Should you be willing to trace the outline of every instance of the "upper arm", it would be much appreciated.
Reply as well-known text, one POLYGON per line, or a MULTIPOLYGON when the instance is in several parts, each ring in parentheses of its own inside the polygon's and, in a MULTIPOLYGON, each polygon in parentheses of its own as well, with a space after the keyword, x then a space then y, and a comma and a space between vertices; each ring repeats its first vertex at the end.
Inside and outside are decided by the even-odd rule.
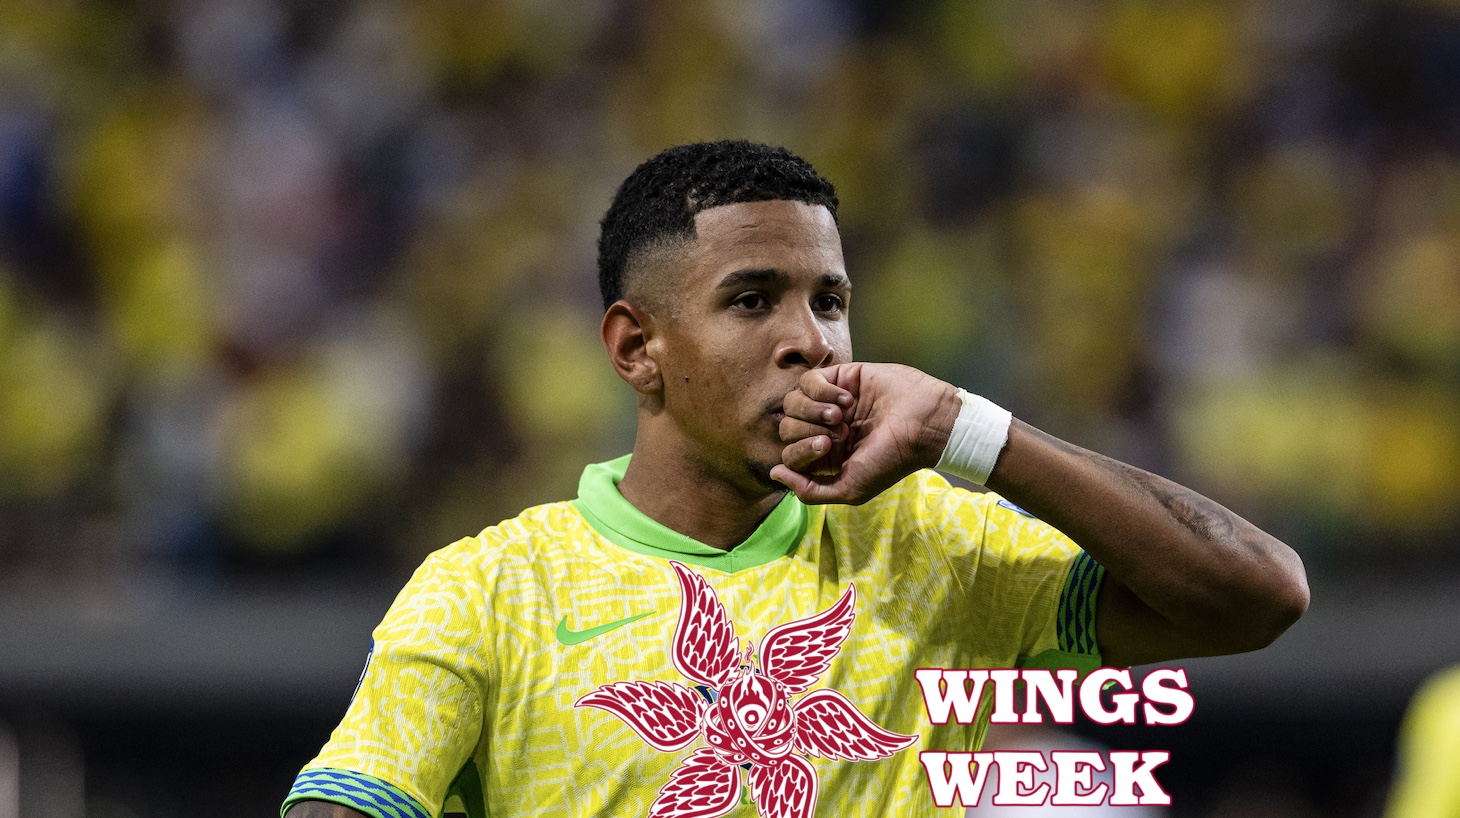
POLYGON ((484 593, 471 572, 435 555, 419 568, 374 632, 373 649, 353 699, 325 746, 298 776, 285 802, 291 813, 296 805, 320 799, 354 807, 355 812, 425 818, 438 813, 453 781, 475 753, 481 733, 490 651, 485 649, 486 629, 482 626, 484 593))
POLYGON ((370 818, 363 813, 342 805, 326 802, 310 800, 297 803, 288 809, 283 818, 370 818))
POLYGON ((1103 664, 1115 667, 1126 667, 1210 654, 1200 642, 1185 635, 1159 613, 1141 600, 1119 578, 1106 574, 1096 604, 1095 626, 1103 664))
POLYGON ((1107 575, 1099 596, 1096 620, 1096 630, 1106 666, 1126 667, 1193 657, 1225 655, 1259 649, 1266 646, 1276 635, 1255 641, 1247 640, 1242 631, 1217 620, 1208 625, 1179 628, 1154 608, 1142 600, 1120 579, 1107 575), (1244 641, 1232 641, 1234 632, 1244 641))

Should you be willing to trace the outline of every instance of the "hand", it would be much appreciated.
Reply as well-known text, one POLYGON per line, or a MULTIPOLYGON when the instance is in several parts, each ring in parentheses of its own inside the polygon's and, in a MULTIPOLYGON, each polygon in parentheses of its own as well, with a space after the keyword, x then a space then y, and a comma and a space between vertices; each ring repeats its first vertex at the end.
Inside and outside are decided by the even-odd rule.
POLYGON ((784 401, 780 433, 784 442, 783 463, 774 467, 769 476, 790 488, 803 502, 860 504, 876 496, 916 469, 937 465, 962 405, 954 387, 913 368, 896 364, 847 363, 807 371, 784 401))

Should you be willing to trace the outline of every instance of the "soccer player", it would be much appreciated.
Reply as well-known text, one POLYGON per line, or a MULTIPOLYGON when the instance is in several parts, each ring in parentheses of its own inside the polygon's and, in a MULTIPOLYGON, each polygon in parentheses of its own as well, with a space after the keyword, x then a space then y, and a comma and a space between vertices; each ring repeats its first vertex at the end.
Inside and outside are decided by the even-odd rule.
POLYGON ((1400 731, 1398 764, 1386 811, 1386 818, 1460 818, 1460 779, 1455 774, 1460 768, 1460 667, 1451 667, 1430 678, 1414 696, 1400 731))
POLYGON ((918 668, 1091 668, 1251 650, 1267 645, 1301 615, 1309 601, 1305 575, 1295 552, 1222 506, 1170 481, 1050 437, 988 402, 907 366, 854 362, 848 323, 853 288, 842 259, 835 190, 807 162, 781 149, 735 141, 672 147, 641 165, 623 182, 602 222, 599 259, 604 343, 613 368, 638 393, 637 434, 632 455, 584 469, 576 500, 539 506, 429 556, 378 626, 359 689, 324 749, 301 771, 282 809, 290 817, 426 818, 448 808, 479 816, 843 816, 924 815, 934 810, 919 750, 976 750, 987 724, 988 701, 974 724, 930 722, 914 674, 918 668), (950 486, 934 466, 990 488, 979 494, 950 486))

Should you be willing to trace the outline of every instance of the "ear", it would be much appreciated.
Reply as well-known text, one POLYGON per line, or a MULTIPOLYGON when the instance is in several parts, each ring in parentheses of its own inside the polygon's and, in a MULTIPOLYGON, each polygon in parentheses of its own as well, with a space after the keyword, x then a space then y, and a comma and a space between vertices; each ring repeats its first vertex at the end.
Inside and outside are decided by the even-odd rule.
POLYGON ((602 337, 610 360, 617 374, 641 395, 655 396, 663 393, 663 378, 658 364, 648 352, 653 328, 653 316, 622 299, 609 306, 601 326, 602 337))

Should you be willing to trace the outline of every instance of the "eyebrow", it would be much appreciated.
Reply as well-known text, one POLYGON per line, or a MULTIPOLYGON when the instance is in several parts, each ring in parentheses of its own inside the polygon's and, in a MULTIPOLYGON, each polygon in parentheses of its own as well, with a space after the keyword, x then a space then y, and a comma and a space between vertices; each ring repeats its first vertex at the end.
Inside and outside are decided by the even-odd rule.
MULTIPOLYGON (((778 269, 752 269, 736 271, 728 274, 717 284, 717 289, 733 289, 753 284, 773 284, 784 286, 789 282, 790 276, 778 269)), ((815 283, 820 288, 851 290, 852 284, 845 275, 826 273, 818 277, 815 283)))

